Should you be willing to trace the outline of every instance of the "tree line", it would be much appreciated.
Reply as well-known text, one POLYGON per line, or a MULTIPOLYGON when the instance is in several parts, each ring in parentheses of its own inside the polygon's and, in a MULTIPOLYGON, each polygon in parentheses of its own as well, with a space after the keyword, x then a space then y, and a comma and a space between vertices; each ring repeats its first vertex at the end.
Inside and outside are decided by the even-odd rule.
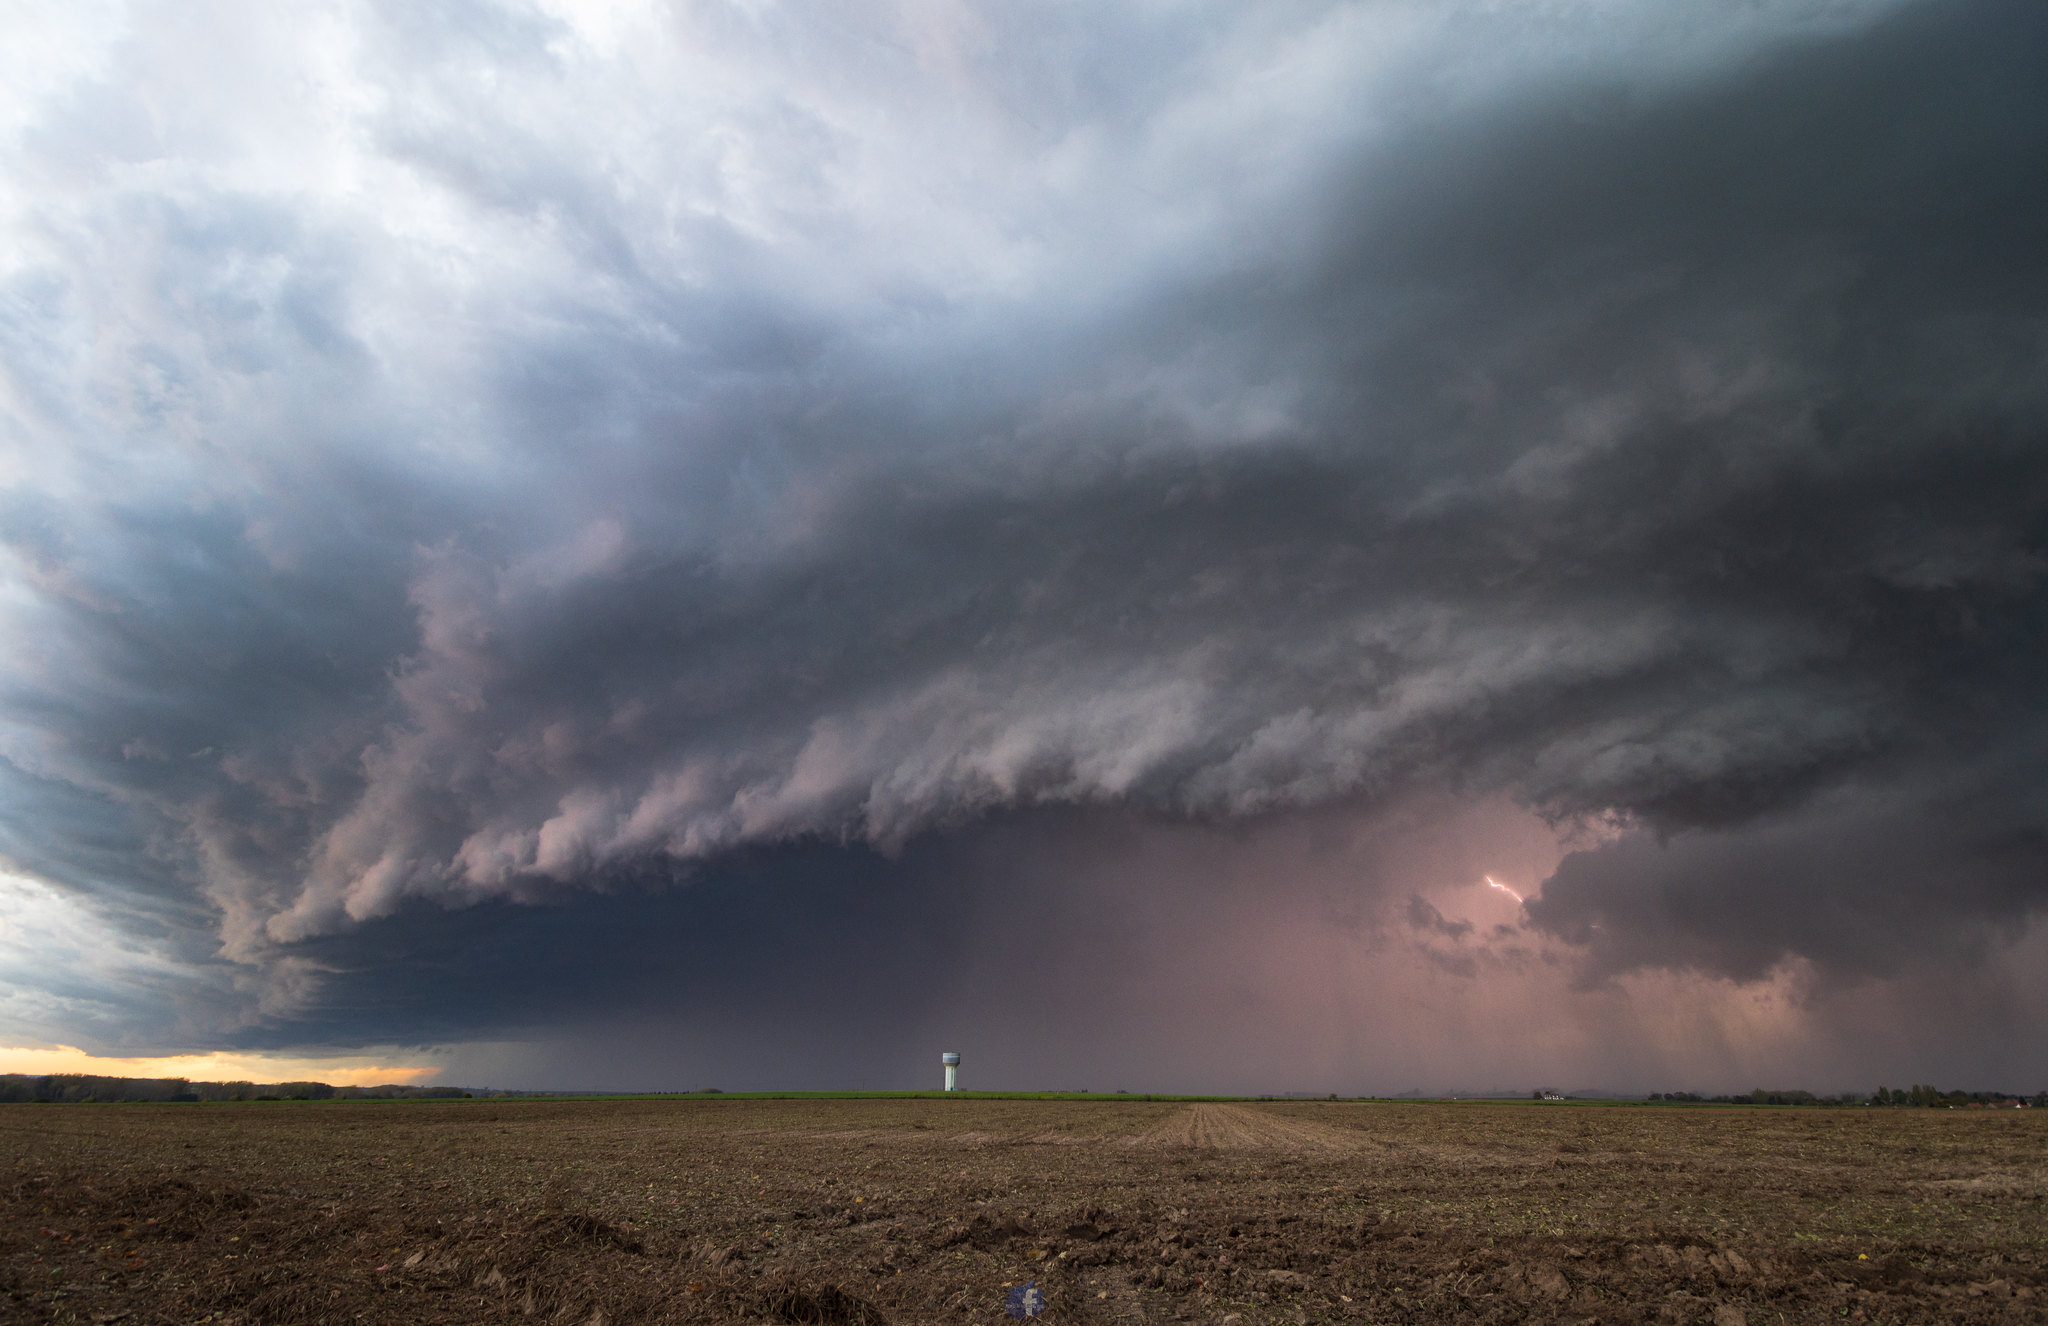
POLYGON ((270 1083, 193 1081, 183 1078, 128 1078, 79 1074, 52 1074, 46 1075, 0 1074, 0 1102, 25 1103, 157 1102, 168 1103, 218 1101, 364 1099, 435 1099, 468 1098, 474 1093, 453 1087, 424 1087, 393 1084, 367 1087, 339 1086, 310 1081, 270 1083))
POLYGON ((2013 1106, 2048 1107, 2048 1092, 2026 1094, 1997 1091, 1943 1091, 1928 1083, 1897 1090, 1881 1086, 1872 1094, 1849 1093, 1827 1096, 1800 1090, 1771 1091, 1758 1088, 1747 1094, 1727 1095, 1706 1095, 1689 1092, 1650 1093, 1648 1101, 1773 1105, 1860 1106, 1935 1108, 1992 1108, 2013 1106))

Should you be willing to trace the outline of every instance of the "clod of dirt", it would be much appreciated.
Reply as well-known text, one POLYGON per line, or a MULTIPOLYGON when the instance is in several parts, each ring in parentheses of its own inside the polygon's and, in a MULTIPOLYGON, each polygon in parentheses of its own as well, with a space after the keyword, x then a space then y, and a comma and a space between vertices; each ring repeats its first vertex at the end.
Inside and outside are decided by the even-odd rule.
POLYGON ((967 1242, 984 1249, 1005 1244, 1015 1239, 1029 1236, 1032 1232, 1028 1226, 1011 1216, 990 1217, 985 1215, 978 1215, 963 1228, 960 1237, 953 1242, 967 1242))
POLYGON ((645 1252, 643 1243, 629 1233, 592 1216, 578 1213, 556 1213, 533 1218, 528 1227, 529 1236, 538 1244, 559 1246, 579 1243, 591 1243, 613 1247, 625 1252, 639 1254, 645 1252))
POLYGON ((1926 1276, 1901 1255, 1894 1253, 1872 1262, 1854 1264, 1849 1269, 1849 1273, 1857 1280, 1893 1286, 1910 1285, 1925 1282, 1926 1276))
POLYGON ((1568 1296, 1570 1288, 1565 1276, 1554 1266, 1539 1264, 1532 1267, 1511 1267, 1509 1271, 1510 1281, 1518 1279, 1526 1286, 1527 1294, 1553 1300, 1561 1300, 1568 1296))
POLYGON ((753 1314, 775 1322, 788 1323, 792 1326, 886 1326, 886 1317, 872 1304, 832 1284, 812 1290, 786 1288, 769 1293, 760 1300, 753 1314))

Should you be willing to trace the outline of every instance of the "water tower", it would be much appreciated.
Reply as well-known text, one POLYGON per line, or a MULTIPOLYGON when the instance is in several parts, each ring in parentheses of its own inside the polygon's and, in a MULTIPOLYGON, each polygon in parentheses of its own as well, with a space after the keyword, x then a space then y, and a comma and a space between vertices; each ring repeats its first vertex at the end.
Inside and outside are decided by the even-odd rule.
POLYGON ((944 1091, 951 1092, 957 1090, 957 1075, 961 1057, 958 1052, 944 1052, 941 1057, 944 1068, 944 1091))

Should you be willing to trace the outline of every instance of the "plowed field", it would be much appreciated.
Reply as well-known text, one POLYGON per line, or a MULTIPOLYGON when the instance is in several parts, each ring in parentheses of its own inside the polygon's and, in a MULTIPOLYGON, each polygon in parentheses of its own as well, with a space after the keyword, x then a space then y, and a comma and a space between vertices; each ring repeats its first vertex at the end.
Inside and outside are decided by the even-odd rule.
POLYGON ((1009 1284, 1032 1278, 1050 1295, 1049 1322, 1567 1322, 2048 1321, 2048 1117, 2039 1111, 1777 1110, 1478 1104, 1064 1102, 979 1100, 752 1101, 693 1098, 673 1101, 0 1106, 0 1320, 110 1323, 621 1323, 742 1321, 995 1323, 1009 1284))

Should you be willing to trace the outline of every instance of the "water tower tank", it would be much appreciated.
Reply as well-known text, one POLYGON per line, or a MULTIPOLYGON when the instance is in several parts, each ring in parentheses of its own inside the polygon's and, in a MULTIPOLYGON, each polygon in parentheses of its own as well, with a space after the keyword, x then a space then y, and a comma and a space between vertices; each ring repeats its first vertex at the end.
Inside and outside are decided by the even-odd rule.
POLYGON ((958 1052, 944 1052, 941 1057, 944 1068, 944 1091, 951 1091, 957 1090, 957 1070, 962 1058, 958 1052))

